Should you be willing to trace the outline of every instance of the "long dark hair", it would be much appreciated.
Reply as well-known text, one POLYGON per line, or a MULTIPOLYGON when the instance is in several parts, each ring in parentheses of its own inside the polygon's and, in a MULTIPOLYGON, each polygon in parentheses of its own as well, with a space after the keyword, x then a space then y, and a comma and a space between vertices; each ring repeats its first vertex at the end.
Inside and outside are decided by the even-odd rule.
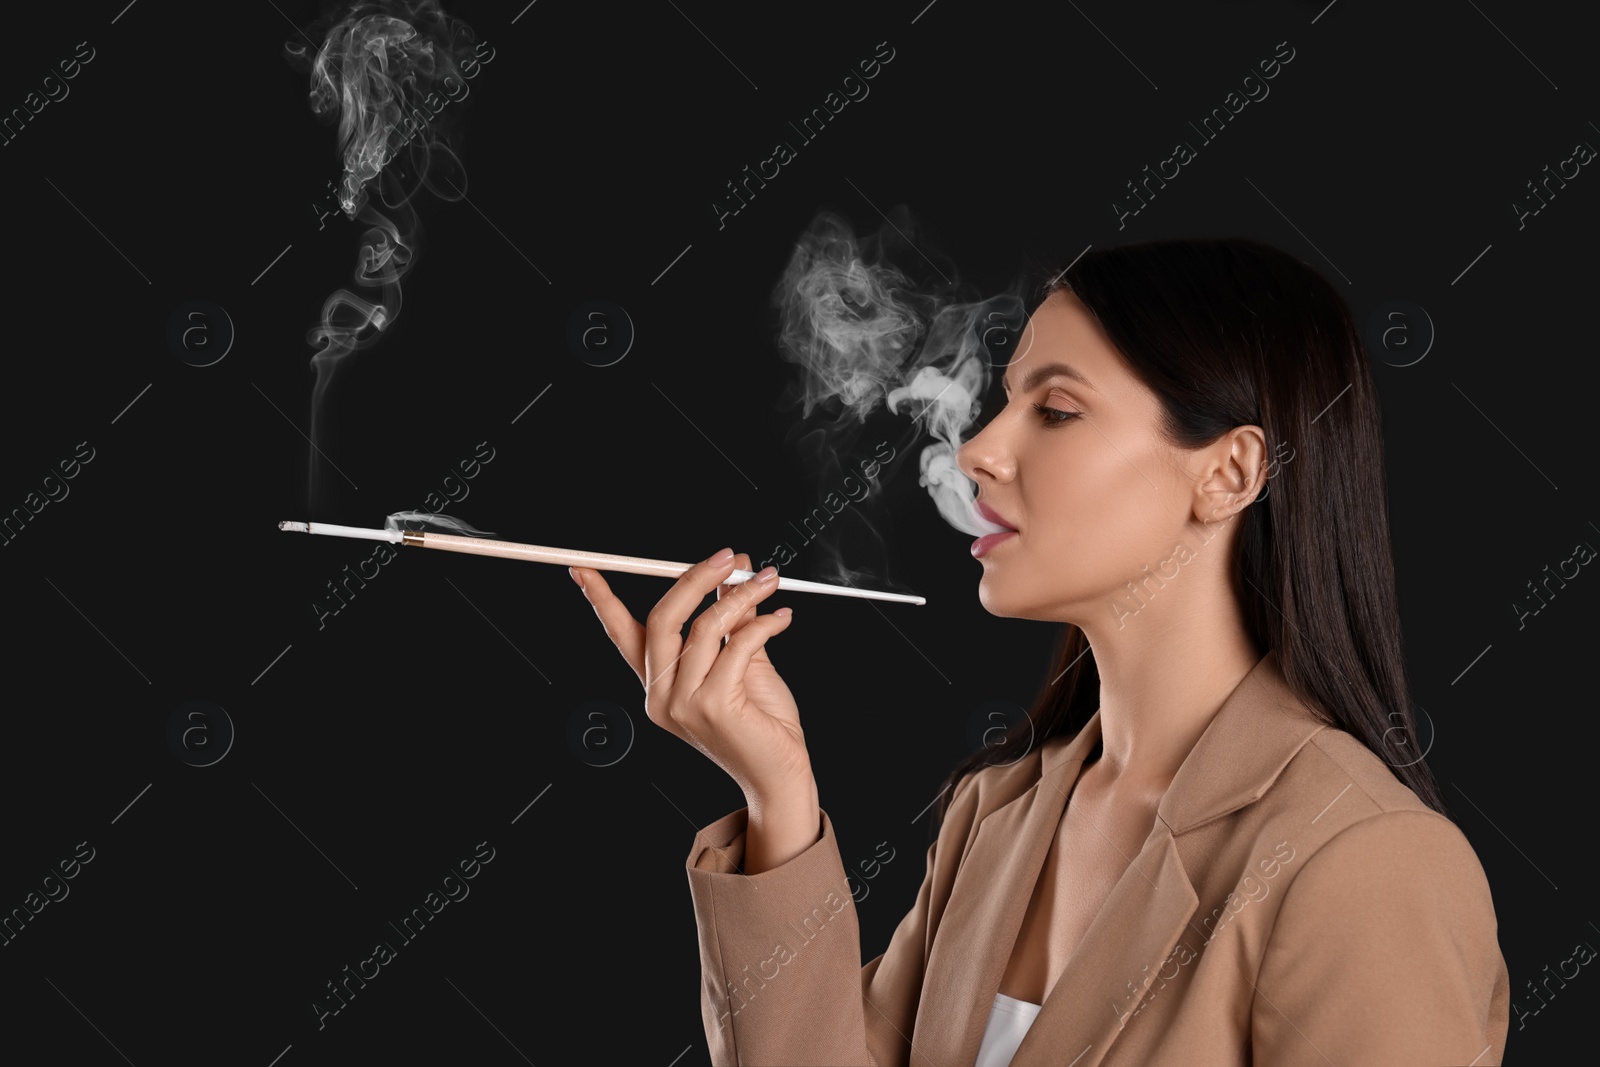
MULTIPOLYGON (((1365 345, 1349 309, 1334 287, 1315 270, 1282 251, 1248 238, 1147 241, 1091 251, 1033 291, 1033 309, 1057 289, 1069 289, 1091 312, 1132 371, 1162 401, 1164 434, 1177 448, 1205 446, 1238 425, 1262 426, 1273 461, 1264 497, 1245 507, 1233 565, 1246 627, 1257 648, 1275 650, 1288 687, 1324 721, 1359 738, 1430 808, 1449 817, 1436 782, 1416 748, 1417 733, 1404 663, 1388 516, 1379 406, 1365 345)), ((946 777, 932 825, 936 831, 963 776, 1056 736, 1075 734, 1099 705, 1099 673, 1081 628, 1064 623, 1054 662, 1031 710, 998 741, 966 756, 946 777)))

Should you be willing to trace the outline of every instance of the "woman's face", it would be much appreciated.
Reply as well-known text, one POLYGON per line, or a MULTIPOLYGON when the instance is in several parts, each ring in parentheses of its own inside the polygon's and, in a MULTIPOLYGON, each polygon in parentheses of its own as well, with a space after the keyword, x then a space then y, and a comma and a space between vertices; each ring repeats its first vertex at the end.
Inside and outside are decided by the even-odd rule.
MULTIPOLYGON (((1171 579, 1173 549, 1180 539, 1193 546, 1202 527, 1185 525, 1211 499, 1195 490, 1203 468, 1188 461, 1215 450, 1187 453, 1173 449, 1159 434, 1159 400, 1130 371, 1086 307, 1070 291, 1060 290, 1045 300, 1030 319, 1031 329, 1004 374, 1008 402, 981 431, 958 449, 957 464, 978 486, 978 502, 1019 532, 981 549, 980 603, 994 615, 1076 623, 1091 631, 1120 628, 1139 603, 1127 588, 1159 569, 1171 579), (1058 363, 1074 368, 1086 382, 1050 368, 1058 363)), ((1197 550, 1216 552, 1223 541, 1197 550)))

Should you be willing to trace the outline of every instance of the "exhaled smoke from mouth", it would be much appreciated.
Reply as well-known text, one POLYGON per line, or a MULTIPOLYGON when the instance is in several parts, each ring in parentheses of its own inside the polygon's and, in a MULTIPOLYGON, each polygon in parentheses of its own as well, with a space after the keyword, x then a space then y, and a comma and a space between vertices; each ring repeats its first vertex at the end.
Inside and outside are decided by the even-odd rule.
POLYGON ((774 298, 781 310, 780 341, 785 357, 800 364, 805 372, 801 385, 802 413, 809 416, 819 404, 835 399, 841 407, 840 419, 848 415, 862 420, 901 382, 902 368, 910 359, 923 330, 911 281, 890 264, 866 263, 846 220, 822 212, 798 242, 774 298))
POLYGON ((422 105, 439 99, 435 86, 465 88, 459 64, 471 51, 474 33, 462 20, 446 17, 436 0, 360 0, 344 5, 313 54, 304 37, 284 42, 290 62, 310 74, 309 103, 314 114, 325 120, 336 118, 343 173, 338 189, 338 204, 346 217, 366 223, 352 280, 371 295, 370 299, 342 287, 325 300, 319 323, 307 331, 315 377, 311 401, 309 493, 313 506, 319 496, 319 463, 329 387, 341 362, 352 353, 375 345, 401 313, 401 282, 421 253, 421 232, 411 200, 423 184, 445 199, 460 199, 467 183, 449 143, 448 123, 432 119, 422 105), (455 172, 445 191, 429 175, 443 167, 455 172), (386 213, 371 202, 367 186, 375 184, 386 213))
POLYGON ((857 239, 845 219, 826 212, 819 214, 799 240, 773 299, 781 310, 780 346, 785 357, 803 368, 798 397, 807 416, 818 408, 839 408, 833 428, 805 438, 819 449, 855 436, 851 422, 863 422, 880 403, 890 412, 912 416, 917 428, 935 439, 920 454, 920 477, 947 523, 974 536, 1003 530, 975 512, 975 485, 957 466, 954 456, 966 430, 977 420, 993 368, 1004 367, 1026 323, 1026 307, 1014 293, 976 300, 949 274, 934 266, 939 280, 917 284, 904 272, 929 250, 913 244, 909 216, 870 238, 857 239), (896 237, 910 247, 899 249, 896 237))
POLYGON ((989 351, 981 339, 985 331, 1001 328, 988 316, 1008 314, 1008 296, 986 301, 952 304, 938 310, 922 352, 933 353, 932 362, 919 365, 909 381, 888 393, 887 404, 890 411, 911 413, 936 441, 923 449, 920 458, 920 484, 927 487, 942 516, 951 526, 975 536, 1005 530, 985 519, 975 509, 975 484, 957 467, 955 455, 967 428, 976 420, 990 377, 989 351))

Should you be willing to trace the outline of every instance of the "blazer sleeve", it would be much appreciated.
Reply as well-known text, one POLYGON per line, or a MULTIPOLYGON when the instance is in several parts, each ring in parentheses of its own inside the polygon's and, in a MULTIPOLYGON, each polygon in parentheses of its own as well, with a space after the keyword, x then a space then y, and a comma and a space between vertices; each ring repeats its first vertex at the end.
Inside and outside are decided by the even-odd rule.
POLYGON ((1469 842, 1453 823, 1432 811, 1381 812, 1342 830, 1313 854, 1288 888, 1264 951, 1250 1017, 1253 1062, 1281 1067, 1413 1067, 1417 1065, 1470 1064, 1480 1067, 1501 1064, 1508 1025, 1509 974, 1497 940, 1497 924, 1488 882, 1469 842))
POLYGON ((742 808, 698 831, 686 866, 698 930, 703 1021, 713 1065, 865 1065, 869 1067, 908 1067, 912 1029, 920 996, 928 942, 929 899, 933 889, 937 841, 928 847, 925 877, 913 907, 898 925, 885 952, 862 967, 857 914, 830 818, 821 812, 821 837, 805 851, 779 866, 749 877, 741 873, 749 808, 742 808))

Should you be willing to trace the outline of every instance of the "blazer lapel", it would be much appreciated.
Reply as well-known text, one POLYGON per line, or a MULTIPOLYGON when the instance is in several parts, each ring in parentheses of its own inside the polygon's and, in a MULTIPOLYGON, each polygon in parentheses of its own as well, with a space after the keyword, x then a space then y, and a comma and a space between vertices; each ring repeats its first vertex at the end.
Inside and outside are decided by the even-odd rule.
MULTIPOLYGON (((1258 800, 1293 756, 1323 725, 1307 711, 1282 680, 1275 651, 1268 652, 1227 698, 1175 776, 1158 807, 1158 816, 1146 841, 1097 914, 1016 1051, 1011 1067, 1095 1067, 1125 1027, 1140 1025, 1131 1019, 1196 913, 1198 898, 1173 836, 1258 800)), ((1020 919, 1001 949, 1001 970, 975 994, 992 1000, 1020 919)), ((961 1062, 974 1060, 987 1014, 977 1021, 976 1037, 961 1062)), ((1059 795, 1048 807, 1059 817, 1066 800, 1059 795)), ((1030 866, 1029 892, 1041 865, 1030 866)), ((1006 881, 1007 900, 1014 890, 1006 881)))
POLYGON ((1090 1067, 1100 1062, 1133 1013, 1194 914, 1199 900, 1186 874, 1171 833, 1158 820, 1143 847, 1108 896, 1010 1061, 1013 1067, 1090 1067))
POLYGON ((1067 744, 1047 744, 1040 749, 1040 778, 1033 786, 981 819, 974 838, 952 884, 950 897, 930 952, 928 971, 941 979, 924 985, 913 1036, 912 1063, 974 1063, 982 1038, 988 1014, 1079 768, 1101 738, 1097 712, 1067 744), (958 1050, 953 1061, 948 1050, 958 1050))

